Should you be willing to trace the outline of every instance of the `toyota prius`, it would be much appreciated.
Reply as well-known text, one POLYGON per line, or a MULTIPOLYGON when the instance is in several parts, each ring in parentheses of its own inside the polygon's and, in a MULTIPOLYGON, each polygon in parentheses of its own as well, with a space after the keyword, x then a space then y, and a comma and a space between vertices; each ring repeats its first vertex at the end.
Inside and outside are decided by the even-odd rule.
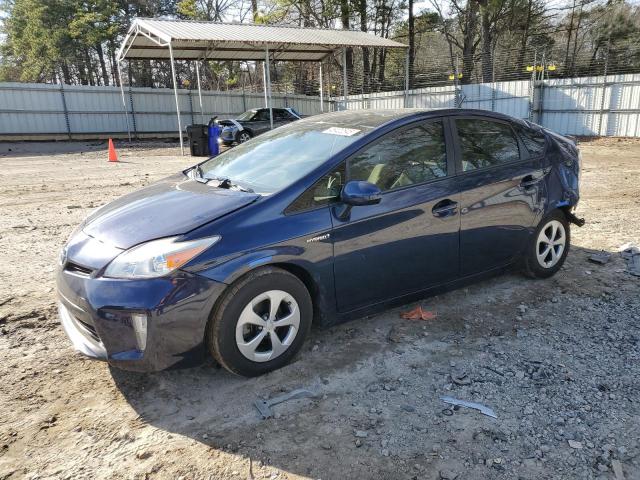
POLYGON ((60 319, 76 350, 124 369, 149 371, 191 364, 209 355, 229 371, 244 376, 258 375, 286 365, 302 347, 312 325, 326 326, 457 287, 515 267, 534 279, 550 277, 560 269, 570 249, 570 225, 583 223, 573 214, 579 198, 579 152, 574 141, 523 120, 481 110, 426 110, 402 109, 335 112, 299 120, 250 140, 222 154, 109 203, 91 214, 74 232, 61 252, 57 277, 60 319))

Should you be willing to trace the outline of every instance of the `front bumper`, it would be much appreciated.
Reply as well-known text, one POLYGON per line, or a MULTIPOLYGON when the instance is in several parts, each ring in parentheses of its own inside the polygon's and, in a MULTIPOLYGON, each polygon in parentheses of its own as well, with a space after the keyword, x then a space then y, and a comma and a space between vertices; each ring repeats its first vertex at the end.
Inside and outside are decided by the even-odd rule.
POLYGON ((83 275, 60 268, 56 277, 59 296, 59 315, 64 330, 76 349, 90 358, 107 361, 111 364, 122 369, 140 371, 157 371, 174 366, 193 365, 203 360, 205 352, 203 343, 206 325, 213 307, 226 285, 194 274, 178 271, 166 277, 141 280, 112 279, 83 275), (135 322, 142 318, 145 322, 135 322))
POLYGON ((219 138, 219 139, 221 143, 228 146, 233 144, 235 142, 237 130, 236 128, 226 127, 222 130, 220 137, 219 138))

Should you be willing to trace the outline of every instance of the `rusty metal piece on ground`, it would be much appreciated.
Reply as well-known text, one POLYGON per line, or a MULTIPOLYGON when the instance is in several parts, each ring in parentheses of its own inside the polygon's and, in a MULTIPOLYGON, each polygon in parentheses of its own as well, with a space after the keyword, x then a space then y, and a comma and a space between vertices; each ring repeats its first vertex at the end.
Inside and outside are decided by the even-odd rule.
POLYGON ((494 418, 498 418, 494 411, 490 408, 482 404, 458 399, 448 396, 441 396, 440 399, 446 403, 473 409, 480 411, 484 415, 494 418))
POLYGON ((472 382, 471 378, 465 373, 460 373, 462 374, 452 374, 450 375, 451 381, 457 385, 462 386, 470 385, 472 382))
POLYGON ((635 244, 631 243, 623 244, 619 249, 620 254, 627 264, 627 272, 635 276, 640 277, 640 249, 635 244))
POLYGON ((266 400, 258 400, 253 403, 261 415, 264 420, 273 416, 273 412, 271 411, 271 407, 293 399, 308 398, 316 396, 311 391, 304 389, 297 389, 285 394, 266 400))
POLYGON ((590 262, 599 264, 603 265, 608 263, 609 262, 611 258, 611 254, 608 252, 604 251, 600 251, 589 256, 588 259, 590 262))
POLYGON ((414 309, 406 312, 402 312, 400 316, 404 319, 419 320, 432 320, 437 317, 436 313, 431 311, 425 310, 420 306, 419 306, 414 309))
POLYGON ((611 461, 611 464, 615 477, 616 480, 625 480, 625 476, 623 470, 620 460, 615 459, 611 461))

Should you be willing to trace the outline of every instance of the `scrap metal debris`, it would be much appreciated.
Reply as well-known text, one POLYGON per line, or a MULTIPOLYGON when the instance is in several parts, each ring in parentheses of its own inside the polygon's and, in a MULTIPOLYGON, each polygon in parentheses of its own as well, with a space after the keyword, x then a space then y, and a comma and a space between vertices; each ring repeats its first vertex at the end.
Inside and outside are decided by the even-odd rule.
POLYGON ((616 459, 611 461, 611 464, 616 480, 625 480, 625 478, 621 462, 620 461, 616 459))
POLYGON ((440 399, 446 403, 458 406, 474 409, 480 411, 483 415, 489 416, 493 418, 498 418, 494 411, 490 408, 484 405, 479 403, 462 400, 457 399, 449 396, 441 396, 440 399))
POLYGON ((472 382, 471 378, 465 373, 463 372, 461 373, 452 373, 450 376, 452 382, 457 385, 462 386, 470 385, 472 382))
POLYGON ((421 307, 423 306, 419 306, 414 309, 406 312, 402 312, 400 316, 404 319, 419 320, 434 320, 437 316, 435 312, 425 310, 421 307))
POLYGON ((271 407, 293 399, 308 398, 316 396, 311 391, 304 389, 297 389, 287 393, 267 400, 258 400, 253 403, 264 420, 273 416, 273 412, 271 411, 271 407))
POLYGON ((2 306, 10 302, 16 298, 13 296, 9 296, 1 300, 0 301, 0 306, 2 306))
POLYGON ((604 251, 600 251, 600 252, 590 255, 588 259, 590 262, 599 264, 603 265, 607 264, 610 260, 612 255, 608 252, 604 251))
POLYGON ((623 245, 618 249, 622 257, 626 261, 627 265, 627 272, 632 275, 640 277, 640 249, 634 243, 628 243, 623 245))

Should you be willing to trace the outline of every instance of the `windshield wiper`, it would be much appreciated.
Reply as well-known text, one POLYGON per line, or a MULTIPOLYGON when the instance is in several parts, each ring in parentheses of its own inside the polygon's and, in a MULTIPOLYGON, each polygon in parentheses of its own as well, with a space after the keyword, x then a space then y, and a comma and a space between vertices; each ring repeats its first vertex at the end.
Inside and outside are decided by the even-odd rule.
POLYGON ((256 193, 252 189, 244 186, 238 185, 240 184, 234 182, 230 179, 225 177, 224 178, 218 177, 204 177, 207 181, 211 180, 218 181, 216 187, 221 188, 227 189, 236 190, 249 193, 256 193))

